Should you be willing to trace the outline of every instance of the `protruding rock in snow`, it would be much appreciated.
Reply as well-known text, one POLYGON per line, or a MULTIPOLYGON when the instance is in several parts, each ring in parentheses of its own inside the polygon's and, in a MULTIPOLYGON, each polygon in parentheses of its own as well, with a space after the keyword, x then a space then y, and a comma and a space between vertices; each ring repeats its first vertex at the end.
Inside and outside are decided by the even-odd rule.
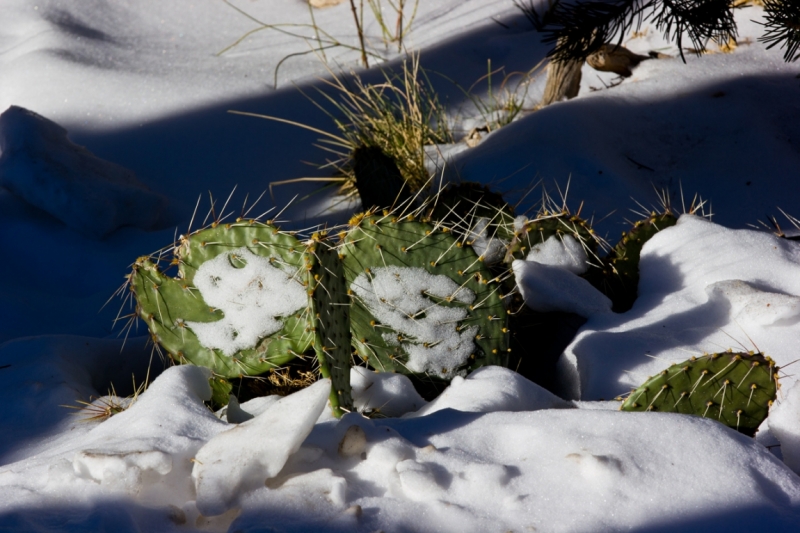
POLYGON ((536 311, 544 312, 557 311, 571 312, 584 317, 589 317, 595 314, 610 313, 612 304, 610 300, 595 288, 586 280, 578 276, 567 268, 530 261, 515 260, 512 265, 518 286, 527 306, 536 311))
POLYGON ((796 473, 800 474, 800 384, 796 383, 788 392, 780 403, 772 409, 768 417, 770 431, 780 441, 780 447, 784 463, 796 473))
POLYGON ((465 412, 531 411, 546 409, 572 407, 571 403, 561 399, 550 392, 513 371, 500 366, 486 366, 478 369, 465 378, 456 376, 445 391, 433 401, 415 413, 408 414, 403 418, 414 418, 450 408, 465 412))
POLYGON ((146 229, 154 226, 166 204, 166 199, 150 190, 136 178, 133 171, 97 157, 85 148, 70 141, 64 128, 50 120, 24 108, 12 106, 0 116, 0 184, 29 203, 51 214, 79 233, 94 238, 100 238, 123 226, 130 225, 146 229))
POLYGON ((212 438, 197 453, 192 473, 195 483, 197 495, 197 508, 204 516, 217 516, 234 507, 241 494, 264 486, 266 480, 278 474, 291 454, 295 453, 308 435, 325 407, 330 391, 331 384, 329 379, 322 379, 309 387, 277 401, 266 411, 258 416, 212 438))
POLYGON ((375 410, 389 417, 399 417, 406 413, 416 411, 423 407, 427 402, 420 396, 407 376, 400 374, 375 372, 363 367, 353 367, 350 372, 352 392, 354 405, 359 412, 375 410))

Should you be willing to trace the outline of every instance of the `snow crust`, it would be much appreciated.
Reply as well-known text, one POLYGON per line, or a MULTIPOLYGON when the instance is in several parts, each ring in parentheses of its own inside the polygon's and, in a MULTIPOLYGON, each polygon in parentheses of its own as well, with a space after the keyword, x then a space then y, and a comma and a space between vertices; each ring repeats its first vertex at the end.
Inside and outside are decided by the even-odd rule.
POLYGON ((290 274, 272 265, 269 258, 261 257, 244 247, 222 254, 202 264, 195 275, 194 283, 207 304, 223 311, 224 317, 218 321, 206 323, 186 321, 187 325, 197 336, 203 346, 220 350, 228 357, 240 350, 255 347, 259 340, 280 330, 283 324, 277 317, 289 315, 308 305, 308 298, 302 285, 290 274))
POLYGON ((383 333, 383 339, 390 345, 402 346, 409 356, 407 367, 414 372, 426 372, 442 378, 448 378, 454 375, 457 368, 465 363, 475 349, 474 338, 479 327, 471 326, 458 329, 458 322, 467 318, 468 310, 460 307, 447 307, 437 304, 425 295, 444 299, 448 298, 464 304, 472 304, 476 295, 468 288, 459 285, 445 275, 433 275, 419 267, 379 267, 372 270, 371 274, 361 273, 353 282, 351 288, 380 323, 390 327, 397 333, 383 333), (398 333, 410 341, 398 340, 398 333))

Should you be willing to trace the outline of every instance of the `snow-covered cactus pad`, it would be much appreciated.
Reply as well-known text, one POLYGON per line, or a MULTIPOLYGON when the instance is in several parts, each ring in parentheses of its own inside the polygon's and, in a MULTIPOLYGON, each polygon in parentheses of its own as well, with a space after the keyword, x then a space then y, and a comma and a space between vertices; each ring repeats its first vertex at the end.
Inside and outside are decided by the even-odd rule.
POLYGON ((309 297, 310 313, 314 318, 313 328, 314 336, 313 344, 320 366, 322 377, 331 378, 332 386, 330 401, 334 415, 340 416, 343 410, 350 411, 352 407, 350 383, 351 341, 349 312, 350 302, 346 287, 343 268, 335 248, 331 246, 324 231, 313 235, 306 254, 307 286, 309 297))
POLYGON ((510 264, 516 259, 524 259, 533 247, 538 244, 543 243, 553 236, 558 237, 568 235, 576 239, 587 251, 590 255, 594 255, 598 247, 598 240, 589 224, 577 215, 573 215, 566 211, 555 213, 543 211, 534 218, 517 217, 513 225, 513 237, 507 248, 504 262, 510 264))
POLYGON ((353 303, 350 312, 354 346, 358 355, 378 371, 426 374, 447 379, 480 366, 490 364, 503 365, 507 362, 508 342, 507 316, 501 300, 501 286, 471 247, 463 245, 447 227, 415 219, 413 215, 401 217, 385 213, 359 215, 350 220, 350 230, 340 233, 343 241, 339 249, 353 303))
POLYGON ((773 360, 760 353, 747 353, 730 351, 695 357, 671 366, 632 391, 619 409, 627 411, 654 411, 693 414, 717 420, 744 433, 752 435, 767 416, 769 409, 776 397, 778 388, 778 370, 773 360))
POLYGON ((171 265, 177 266, 177 276, 173 278, 162 272, 155 257, 142 257, 135 262, 129 284, 136 297, 138 314, 146 322, 155 341, 163 347, 174 361, 208 367, 217 376, 224 378, 258 375, 284 364, 310 348, 312 340, 307 291, 303 284, 305 260, 304 246, 293 236, 269 224, 241 220, 231 224, 218 224, 182 237, 175 249, 171 265))

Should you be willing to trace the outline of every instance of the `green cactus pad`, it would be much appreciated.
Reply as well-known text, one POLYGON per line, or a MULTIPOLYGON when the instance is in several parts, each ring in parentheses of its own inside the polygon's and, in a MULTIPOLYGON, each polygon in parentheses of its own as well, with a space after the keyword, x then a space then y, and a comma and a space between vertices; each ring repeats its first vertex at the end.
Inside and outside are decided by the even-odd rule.
POLYGON ((177 265, 177 277, 165 276, 151 256, 136 260, 130 279, 130 287, 136 296, 138 314, 147 323, 154 340, 162 346, 174 361, 209 367, 217 377, 228 378, 257 375, 284 364, 309 349, 313 337, 309 332, 310 315, 306 303, 296 306, 284 302, 284 314, 274 317, 264 317, 274 331, 266 330, 262 334, 254 320, 247 320, 249 330, 228 317, 228 324, 224 312, 207 302, 218 284, 225 285, 227 278, 246 277, 250 285, 256 284, 260 290, 245 293, 245 287, 240 287, 241 298, 273 298, 271 293, 277 286, 293 295, 289 302, 299 302, 306 294, 301 275, 304 264, 304 248, 293 235, 281 232, 272 225, 249 221, 238 221, 233 224, 215 225, 182 238, 171 265, 177 265), (198 285, 208 288, 206 296, 198 289, 198 285))
POLYGON ((354 348, 359 356, 377 370, 427 375, 448 379, 483 365, 507 363, 508 346, 507 316, 501 300, 500 285, 473 250, 459 242, 447 228, 416 220, 411 216, 400 218, 390 214, 379 215, 368 214, 353 217, 350 230, 341 234, 343 241, 339 249, 353 304, 351 308, 351 324, 354 348))
POLYGON ((647 219, 636 222, 630 231, 623 233, 621 239, 604 260, 602 271, 593 272, 586 278, 611 299, 614 305, 614 312, 624 312, 631 308, 638 294, 639 264, 641 251, 645 243, 661 230, 676 224, 677 218, 670 212, 659 214, 653 212, 647 219))
POLYGON ((773 360, 759 353, 724 352, 698 357, 671 366, 656 376, 650 378, 642 385, 631 392, 620 408, 625 411, 654 411, 693 414, 717 420, 745 434, 752 435, 767 416, 769 408, 776 397, 778 386, 777 368, 773 360))
POLYGON ((334 414, 338 417, 345 411, 352 411, 352 403, 350 383, 351 351, 350 316, 350 300, 347 291, 343 267, 336 250, 329 244, 324 233, 313 234, 307 256, 307 271, 311 313, 316 319, 314 330, 315 337, 313 343, 320 366, 321 376, 332 379, 332 388, 330 402, 334 414))

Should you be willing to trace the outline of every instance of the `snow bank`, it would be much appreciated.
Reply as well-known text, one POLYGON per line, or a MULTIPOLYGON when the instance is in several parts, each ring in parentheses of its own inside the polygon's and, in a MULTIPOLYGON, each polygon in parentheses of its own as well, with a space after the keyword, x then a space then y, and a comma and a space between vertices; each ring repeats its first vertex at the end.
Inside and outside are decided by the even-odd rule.
POLYGON ((477 369, 465 378, 458 376, 453 379, 448 387, 435 399, 416 412, 407 414, 404 418, 414 418, 431 414, 444 409, 455 409, 460 411, 485 413, 501 411, 533 411, 543 409, 572 407, 570 403, 565 401, 513 371, 500 366, 488 366, 477 369))
POLYGON ((147 229, 155 225, 166 204, 165 198, 151 191, 136 179, 132 171, 99 158, 86 149, 71 142, 67 137, 67 131, 56 123, 24 108, 13 106, 0 115, 0 184, 29 203, 51 214, 73 229, 90 237, 101 238, 122 226, 129 225, 147 229))
POLYGON ((305 389, 277 401, 265 412, 214 437, 197 452, 192 473, 197 493, 197 508, 204 516, 218 516, 234 507, 241 494, 263 485, 265 480, 275 477, 283 467, 288 457, 298 450, 324 409, 330 392, 331 380, 323 379, 305 389))
POLYGON ((376 372, 363 367, 353 367, 350 371, 350 379, 352 391, 353 405, 360 412, 368 412, 375 411, 390 417, 398 417, 410 412, 417 411, 427 403, 415 389, 409 378, 401 374, 376 372))
POLYGON ((445 410, 415 419, 369 421, 348 415, 337 425, 318 425, 277 480, 249 495, 230 529, 249 532, 262 531, 266 523, 274 531, 451 531, 608 531, 662 527, 674 530, 741 529, 742 524, 777 531, 792 531, 800 517, 800 480, 758 444, 713 421, 671 414, 568 410, 541 410, 537 412, 476 414, 445 410), (341 458, 337 444, 354 424, 365 434, 364 455, 341 458))
POLYGON ((779 404, 772 408, 768 420, 769 430, 778 440, 780 444, 780 451, 785 464, 796 473, 800 474, 800 386, 796 382, 788 392, 784 392, 779 404))
MULTIPOLYGON (((562 356, 559 367, 568 397, 590 400, 611 399, 641 384, 650 376, 695 354, 723 351, 729 348, 760 351, 772 357, 780 367, 796 360, 800 331, 800 244, 763 232, 748 230, 732 230, 692 215, 682 215, 676 226, 660 231, 644 247, 641 253, 639 295, 632 309, 624 314, 597 314, 591 317, 562 356)), ((787 390, 796 381, 795 377, 781 375, 783 385, 787 390)))

